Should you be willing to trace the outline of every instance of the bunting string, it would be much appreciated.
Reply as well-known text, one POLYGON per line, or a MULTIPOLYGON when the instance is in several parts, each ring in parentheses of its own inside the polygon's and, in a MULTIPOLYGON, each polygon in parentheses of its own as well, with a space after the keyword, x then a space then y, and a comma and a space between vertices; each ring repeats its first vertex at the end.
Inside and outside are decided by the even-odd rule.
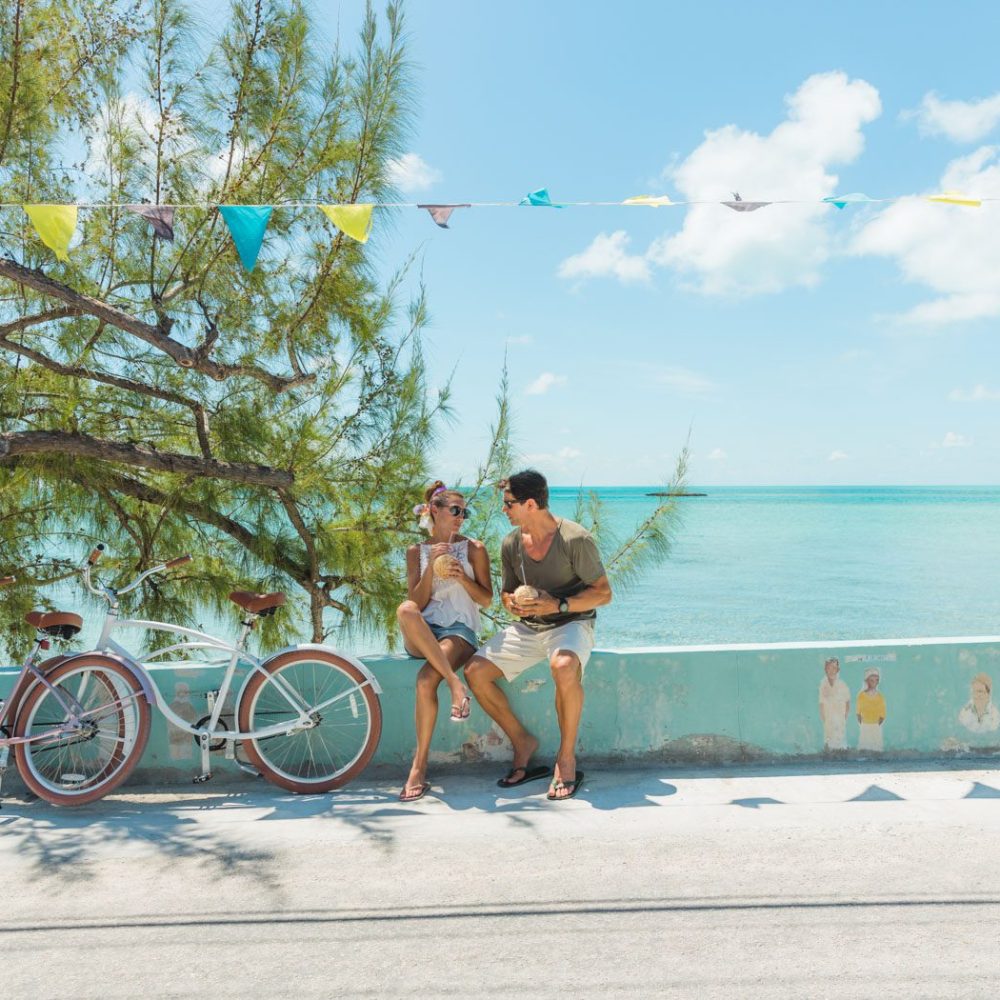
POLYGON ((76 230, 79 210, 125 209, 149 223, 154 238, 173 240, 177 210, 217 210, 225 222, 240 260, 247 271, 253 271, 263 245, 269 220, 274 209, 319 209, 339 231, 356 242, 366 243, 371 231, 374 209, 417 209, 427 211, 434 224, 447 230, 453 213, 458 209, 520 207, 553 209, 611 207, 679 208, 708 205, 720 205, 745 215, 774 205, 830 205, 841 211, 851 205, 886 204, 909 199, 976 209, 985 203, 1000 201, 1000 197, 978 197, 951 190, 929 195, 906 195, 876 198, 857 192, 829 196, 819 200, 798 199, 744 200, 738 192, 732 192, 732 199, 720 201, 698 200, 675 201, 666 195, 635 195, 620 201, 553 202, 547 187, 527 193, 520 201, 495 201, 452 203, 432 203, 380 202, 339 204, 304 201, 277 202, 271 205, 247 204, 238 205, 197 202, 168 204, 99 202, 81 202, 69 204, 32 204, 0 202, 0 209, 19 209, 25 212, 40 240, 61 261, 68 260, 70 245, 76 230))

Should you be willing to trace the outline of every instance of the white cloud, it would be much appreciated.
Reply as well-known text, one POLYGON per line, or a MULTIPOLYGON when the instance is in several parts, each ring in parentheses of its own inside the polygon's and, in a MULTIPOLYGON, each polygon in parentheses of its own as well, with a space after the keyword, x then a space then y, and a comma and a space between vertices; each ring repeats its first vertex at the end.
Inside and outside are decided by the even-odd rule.
MULTIPOLYGON (((890 205, 862 229, 852 245, 852 253, 893 257, 906 280, 925 285, 938 295, 895 318, 909 324, 943 324, 1000 315, 1000 288, 996 279, 1000 269, 1000 232, 992 212, 983 209, 930 203, 923 198, 911 197, 890 205)), ((955 190, 978 197, 988 196, 1000 189, 1000 163, 998 147, 985 146, 948 164, 938 190, 955 190)))
POLYGON ((584 452, 576 448, 567 446, 554 453, 534 453, 523 456, 529 465, 563 467, 572 464, 575 460, 584 457, 584 452))
POLYGON ((389 182, 403 192, 415 192, 429 188, 443 179, 441 172, 427 163, 417 153, 409 152, 397 158, 389 160, 387 164, 387 175, 389 182))
POLYGON ((848 460, 849 456, 846 452, 841 450, 835 450, 828 456, 828 461, 833 462, 848 460))
MULTIPOLYGON (((787 199, 817 201, 835 192, 839 177, 828 172, 831 165, 852 163, 864 149, 862 126, 878 117, 882 108, 877 90, 864 80, 851 80, 841 71, 810 76, 787 100, 788 116, 768 136, 729 125, 706 133, 704 142, 668 173, 686 200, 716 202, 729 199, 737 189, 746 200, 787 199)), ((819 279, 819 269, 830 253, 830 237, 825 221, 831 209, 823 205, 773 205, 752 213, 737 213, 719 204, 701 204, 689 209, 681 231, 654 241, 647 254, 650 261, 693 277, 697 289, 706 294, 740 294, 778 291, 789 286, 815 284, 819 279)))
POLYGON ((506 338, 505 343, 514 346, 525 346, 533 343, 533 337, 529 335, 520 335, 506 338))
POLYGON ((974 142, 983 138, 1000 123, 1000 93, 977 101, 943 100, 932 91, 924 96, 919 110, 904 113, 904 117, 916 119, 921 133, 928 135, 942 135, 956 142, 974 142))
MULTIPOLYGON (((107 165, 113 135, 129 143, 131 155, 152 172, 155 166, 160 116, 156 107, 148 98, 129 93, 121 97, 112 98, 100 107, 88 127, 89 142, 88 154, 83 166, 84 172, 92 182, 102 186, 107 184, 107 165)), ((168 159, 177 160, 196 156, 204 161, 203 151, 199 150, 180 115, 176 113, 172 117, 166 115, 163 128, 163 153, 168 159)), ((217 180, 224 172, 224 167, 216 170, 215 163, 220 156, 208 159, 208 170, 211 180, 217 180)))
POLYGON ((652 370, 652 377, 654 382, 665 385, 682 395, 689 396, 695 396, 704 395, 711 392, 717 388, 716 384, 703 376, 689 370, 678 367, 660 367, 652 370))
POLYGON ((708 460, 713 461, 725 461, 728 457, 727 453, 721 448, 716 447, 707 456, 708 460))
POLYGON ((957 432, 948 431, 940 443, 932 443, 932 447, 953 448, 962 448, 969 447, 973 444, 971 439, 957 432))
POLYGON ((994 390, 988 389, 984 384, 977 384, 972 390, 965 390, 957 388, 949 392, 948 399, 955 402, 975 402, 996 401, 1000 400, 1000 390, 994 390))
POLYGON ((541 395, 547 393, 551 388, 565 385, 568 381, 567 376, 555 374, 548 372, 544 372, 528 385, 524 391, 526 395, 541 395))
POLYGON ((582 253, 571 256, 562 261, 557 272, 558 276, 565 279, 600 277, 614 277, 624 283, 650 280, 650 267, 644 256, 627 254, 629 238, 624 230, 618 230, 610 234, 600 233, 582 253))

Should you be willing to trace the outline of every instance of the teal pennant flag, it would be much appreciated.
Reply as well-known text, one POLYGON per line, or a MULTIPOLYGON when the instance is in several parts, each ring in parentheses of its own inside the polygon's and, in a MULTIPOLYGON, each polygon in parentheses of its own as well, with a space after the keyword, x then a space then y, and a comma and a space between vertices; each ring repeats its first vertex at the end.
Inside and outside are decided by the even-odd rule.
POLYGON ((218 209, 228 227, 243 265, 248 272, 253 270, 257 260, 272 210, 272 206, 242 206, 220 205, 218 209))
POLYGON ((551 201, 548 189, 544 188, 528 193, 519 203, 520 206, 546 207, 561 208, 565 206, 556 204, 551 201))
POLYGON ((850 193, 845 195, 835 196, 830 196, 823 199, 823 202, 832 204, 839 209, 844 209, 847 204, 851 204, 872 202, 874 200, 862 193, 850 193))

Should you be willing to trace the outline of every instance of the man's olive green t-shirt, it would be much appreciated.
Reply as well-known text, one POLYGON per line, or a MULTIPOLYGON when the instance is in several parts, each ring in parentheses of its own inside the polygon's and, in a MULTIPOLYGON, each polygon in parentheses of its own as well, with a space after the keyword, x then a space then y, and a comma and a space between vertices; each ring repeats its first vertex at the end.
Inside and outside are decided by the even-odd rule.
MULTIPOLYGON (((502 567, 502 590, 511 593, 521 584, 527 584, 558 598, 570 598, 588 587, 606 574, 596 544, 588 531, 577 523, 561 518, 551 544, 543 559, 535 561, 525 553, 520 529, 516 528, 504 538, 501 551, 502 567)), ((591 611, 559 613, 543 616, 530 616, 519 620, 535 630, 542 631, 576 620, 596 620, 596 609, 591 611)))

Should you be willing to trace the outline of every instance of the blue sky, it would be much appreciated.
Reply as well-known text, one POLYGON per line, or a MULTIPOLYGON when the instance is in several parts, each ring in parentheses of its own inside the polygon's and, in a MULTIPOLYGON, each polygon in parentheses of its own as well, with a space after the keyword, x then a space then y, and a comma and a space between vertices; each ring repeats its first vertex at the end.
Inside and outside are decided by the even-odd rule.
MULTIPOLYGON (((452 376, 454 417, 437 446, 436 470, 446 481, 466 480, 485 452, 501 367, 507 356, 520 453, 558 485, 662 483, 690 430, 692 484, 997 483, 999 446, 1000 201, 969 209, 915 200, 844 209, 806 205, 771 206, 747 215, 716 205, 665 208, 473 209, 456 212, 446 232, 415 210, 401 211, 373 235, 372 247, 386 273, 418 248, 432 316, 425 349, 435 384, 452 376)), ((1000 9, 996 4, 782 3, 477 3, 421 0, 406 9, 419 99, 415 129, 399 175, 404 201, 508 201, 545 186, 556 201, 619 200, 637 194, 668 194, 673 200, 795 199, 816 203, 829 194, 862 191, 874 198, 937 193, 946 186, 1000 199, 1000 76, 995 71, 1000 9)), ((351 42, 363 5, 314 2, 324 29, 351 42)))

